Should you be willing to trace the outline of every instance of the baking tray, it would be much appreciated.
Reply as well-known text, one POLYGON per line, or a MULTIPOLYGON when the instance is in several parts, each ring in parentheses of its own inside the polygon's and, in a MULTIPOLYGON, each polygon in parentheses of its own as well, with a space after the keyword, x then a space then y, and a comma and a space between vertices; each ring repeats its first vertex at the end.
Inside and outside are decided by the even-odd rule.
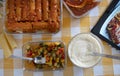
POLYGON ((91 30, 91 32, 99 37, 103 40, 110 44, 112 47, 116 47, 115 48, 120 50, 120 45, 119 44, 115 44, 110 38, 108 33, 106 29, 108 24, 115 15, 120 12, 120 1, 118 0, 113 0, 108 7, 101 17, 96 24, 91 30))
MULTIPOLYGON (((7 1, 9 1, 9 0, 4 0, 4 10, 3 11, 4 11, 4 21, 5 23, 4 23, 4 27, 3 28, 7 34, 8 33, 8 34, 55 34, 61 30, 62 23, 63 21, 62 21, 63 19, 62 19, 63 17, 62 17, 63 15, 62 14, 63 13, 63 7, 62 4, 63 3, 62 0, 59 0, 59 3, 60 3, 60 10, 59 11, 61 11, 59 12, 59 18, 58 18, 58 21, 60 21, 60 24, 59 24, 59 29, 57 29, 57 31, 50 32, 43 29, 43 30, 36 30, 32 32, 24 32, 18 29, 17 31, 12 31, 12 32, 11 31, 8 31, 8 29, 6 28, 6 24, 8 20, 7 20, 7 13, 8 13, 8 10, 6 8, 7 7, 7 1)), ((49 29, 53 30, 51 28, 52 28, 50 25, 49 29)), ((41 20, 41 22, 43 21, 41 20)), ((46 22, 46 21, 45 21, 46 22)), ((34 24, 34 23, 33 23, 34 24)), ((52 23, 51 24, 52 24, 52 23)), ((33 27, 33 26, 32 26, 33 27)), ((54 28, 54 27, 53 28, 54 28)))

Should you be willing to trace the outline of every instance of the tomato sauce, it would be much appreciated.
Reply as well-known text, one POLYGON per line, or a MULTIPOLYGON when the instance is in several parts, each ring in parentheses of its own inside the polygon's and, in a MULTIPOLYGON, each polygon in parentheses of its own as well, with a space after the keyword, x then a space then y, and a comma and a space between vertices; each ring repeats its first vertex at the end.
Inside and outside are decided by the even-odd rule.
POLYGON ((75 5, 79 5, 83 3, 85 0, 65 0, 65 1, 70 3, 71 4, 75 5))
POLYGON ((64 0, 65 2, 73 13, 75 14, 73 15, 79 16, 84 14, 99 4, 100 2, 95 1, 91 0, 64 0))

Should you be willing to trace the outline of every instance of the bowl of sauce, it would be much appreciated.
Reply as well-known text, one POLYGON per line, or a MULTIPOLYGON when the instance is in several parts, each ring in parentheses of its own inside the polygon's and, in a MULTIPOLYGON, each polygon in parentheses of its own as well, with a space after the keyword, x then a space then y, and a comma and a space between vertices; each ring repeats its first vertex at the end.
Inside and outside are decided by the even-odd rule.
POLYGON ((98 5, 101 1, 102 0, 64 0, 63 4, 64 4, 66 8, 69 12, 74 18, 79 18, 86 15, 88 12, 98 5))
POLYGON ((103 49, 103 47, 102 43, 99 38, 91 33, 82 33, 78 34, 72 38, 70 42, 69 41, 68 50, 68 55, 70 59, 73 64, 79 67, 86 68, 92 67, 99 63, 101 59, 102 58, 98 56, 94 56, 90 55, 90 53, 95 52, 102 53, 103 49))

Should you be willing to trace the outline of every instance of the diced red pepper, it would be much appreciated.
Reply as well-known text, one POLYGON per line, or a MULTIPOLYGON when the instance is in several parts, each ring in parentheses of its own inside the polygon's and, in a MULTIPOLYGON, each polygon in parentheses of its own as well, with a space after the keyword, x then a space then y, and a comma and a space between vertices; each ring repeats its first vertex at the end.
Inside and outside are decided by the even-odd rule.
POLYGON ((31 57, 32 55, 32 51, 28 51, 27 53, 27 57, 31 57))
POLYGON ((61 58, 64 59, 65 59, 65 55, 63 53, 61 58))

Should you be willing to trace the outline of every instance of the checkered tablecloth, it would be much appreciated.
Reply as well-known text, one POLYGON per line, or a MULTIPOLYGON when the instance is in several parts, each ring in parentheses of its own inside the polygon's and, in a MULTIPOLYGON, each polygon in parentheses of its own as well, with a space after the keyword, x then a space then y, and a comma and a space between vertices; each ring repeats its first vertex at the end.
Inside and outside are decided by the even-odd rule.
MULTIPOLYGON (((13 59, 7 58, 6 60, 3 56, 3 51, 4 50, 0 49, 0 59, 1 57, 0 64, 0 76, 120 76, 120 61, 118 60, 114 60, 106 58, 103 58, 101 62, 96 66, 92 68, 87 69, 79 68, 73 65, 69 59, 68 57, 67 59, 67 65, 65 69, 66 70, 60 71, 46 71, 38 72, 24 71, 22 67, 22 60, 17 59, 13 59)), ((18 56, 22 56, 22 50, 21 48, 23 44, 24 43, 28 41, 35 40, 60 40, 64 42, 65 42, 66 46, 67 46, 71 38, 75 35, 82 32, 90 32, 90 30, 95 24, 98 20, 99 18, 105 10, 111 1, 112 0, 102 0, 102 1, 99 6, 95 8, 87 15, 79 19, 72 18, 71 16, 65 8, 63 6, 63 24, 61 30, 57 34, 51 35, 18 35, 14 35, 15 38, 17 42, 19 47, 15 49, 14 48, 13 54, 18 56)), ((120 51, 117 50, 108 45, 106 42, 103 42, 104 46, 104 53, 116 55, 120 55, 120 51)))

